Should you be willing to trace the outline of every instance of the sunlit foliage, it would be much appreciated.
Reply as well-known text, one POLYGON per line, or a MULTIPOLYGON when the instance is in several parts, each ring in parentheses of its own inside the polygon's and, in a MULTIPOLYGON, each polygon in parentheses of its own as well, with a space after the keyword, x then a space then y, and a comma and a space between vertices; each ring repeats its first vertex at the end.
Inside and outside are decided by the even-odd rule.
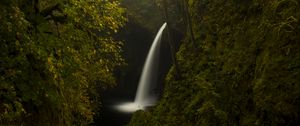
POLYGON ((97 88, 111 86, 115 84, 115 80, 113 76, 113 72, 115 68, 123 64, 123 60, 120 54, 122 43, 114 41, 111 35, 116 32, 122 27, 126 19, 123 17, 124 9, 119 7, 119 1, 95 0, 1 0, 0 3, 0 106, 0 124, 37 125, 86 125, 91 123, 99 102, 97 88))

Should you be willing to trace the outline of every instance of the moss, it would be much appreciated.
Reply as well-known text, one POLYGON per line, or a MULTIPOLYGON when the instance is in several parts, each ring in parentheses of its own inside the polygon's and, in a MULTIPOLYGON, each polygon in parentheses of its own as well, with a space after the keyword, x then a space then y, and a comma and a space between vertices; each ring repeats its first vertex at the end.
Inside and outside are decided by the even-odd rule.
MULTIPOLYGON (((300 104, 300 77, 299 70, 300 62, 299 37, 300 26, 299 22, 300 16, 300 7, 297 1, 291 0, 246 0, 242 2, 235 0, 214 0, 210 1, 204 0, 190 0, 190 4, 189 9, 192 13, 192 20, 194 33, 196 38, 196 45, 192 43, 187 35, 177 54, 177 58, 182 78, 176 81, 173 68, 169 73, 166 80, 166 84, 163 97, 154 110, 150 112, 152 116, 156 118, 153 122, 160 125, 224 125, 228 126, 269 125, 275 126, 286 125, 290 126, 299 124, 300 104)), ((129 124, 134 124, 134 121, 129 124)))

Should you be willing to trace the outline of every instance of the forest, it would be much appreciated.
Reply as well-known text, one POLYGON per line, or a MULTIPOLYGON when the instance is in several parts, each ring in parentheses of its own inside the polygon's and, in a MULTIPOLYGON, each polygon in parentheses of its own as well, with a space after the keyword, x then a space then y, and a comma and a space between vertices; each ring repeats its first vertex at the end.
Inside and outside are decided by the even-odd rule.
MULTIPOLYGON (((146 109, 137 111, 129 115, 124 125, 133 126, 296 126, 300 124, 300 0, 294 0, 0 0, 0 125, 50 126, 99 125, 118 125, 105 123, 100 119, 106 117, 106 99, 111 99, 107 96, 114 89, 119 87, 117 97, 124 97, 129 88, 137 89, 135 84, 140 74, 141 65, 137 62, 144 63, 144 59, 153 36, 165 21, 167 26, 162 36, 161 58, 163 62, 158 74, 159 96, 157 104, 146 109)), ((114 115, 114 122, 121 121, 114 115)))
POLYGON ((62 125, 87 125, 91 123, 100 106, 100 95, 97 90, 101 88, 111 87, 116 84, 113 74, 113 70, 125 63, 121 56, 121 49, 122 43, 114 40, 111 34, 117 32, 121 26, 123 26, 126 19, 123 15, 124 9, 119 6, 119 2, 115 1, 96 0, 10 0, 1 0, 0 5, 0 48, 1 52, 0 69, 1 82, 0 87, 0 125, 37 125, 35 126, 50 125, 55 126, 62 125))

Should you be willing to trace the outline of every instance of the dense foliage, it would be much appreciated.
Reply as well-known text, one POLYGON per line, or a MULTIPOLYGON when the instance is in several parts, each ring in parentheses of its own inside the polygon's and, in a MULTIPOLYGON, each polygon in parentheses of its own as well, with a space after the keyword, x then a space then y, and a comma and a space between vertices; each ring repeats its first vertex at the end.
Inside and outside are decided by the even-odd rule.
POLYGON ((113 75, 113 70, 124 63, 120 53, 121 43, 114 41, 111 35, 117 31, 125 23, 125 18, 123 17, 124 9, 120 8, 118 1, 96 0, 1 0, 0 3, 0 106, 0 124, 8 125, 86 125, 91 123, 99 102, 98 94, 95 89, 110 86, 116 84, 113 75))
POLYGON ((245 0, 241 1, 235 0, 188 0, 188 9, 190 15, 195 42, 193 42, 189 30, 176 56, 178 62, 177 71, 174 66, 170 70, 166 80, 164 94, 158 105, 147 111, 139 111, 135 113, 129 125, 138 126, 142 125, 153 126, 157 125, 178 126, 233 126, 237 125, 248 126, 284 126, 292 126, 300 124, 300 60, 300 25, 299 21, 300 17, 300 4, 298 0, 245 0))
POLYGON ((156 4, 154 0, 122 0, 122 5, 127 8, 125 9, 127 10, 126 12, 130 20, 129 22, 136 23, 136 24, 148 29, 149 30, 154 33, 155 31, 156 33, 158 26, 159 28, 162 23, 162 11, 156 4))

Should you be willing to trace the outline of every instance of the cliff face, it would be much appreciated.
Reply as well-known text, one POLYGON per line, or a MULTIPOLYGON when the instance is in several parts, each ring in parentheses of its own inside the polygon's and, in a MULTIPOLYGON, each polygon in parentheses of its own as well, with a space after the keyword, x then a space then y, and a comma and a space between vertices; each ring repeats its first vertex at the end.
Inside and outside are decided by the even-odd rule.
POLYGON ((140 111, 135 113, 129 125, 147 125, 151 126, 158 125, 180 126, 183 125, 188 126, 201 125, 205 126, 212 125, 223 125, 227 126, 242 125, 270 125, 274 126, 287 125, 296 125, 300 123, 300 31, 300 0, 245 0, 241 1, 235 0, 189 0, 188 7, 190 13, 192 25, 192 30, 194 34, 194 43, 189 32, 187 34, 176 56, 178 64, 176 72, 174 65, 170 70, 166 78, 166 82, 164 94, 158 105, 148 111, 140 111))

